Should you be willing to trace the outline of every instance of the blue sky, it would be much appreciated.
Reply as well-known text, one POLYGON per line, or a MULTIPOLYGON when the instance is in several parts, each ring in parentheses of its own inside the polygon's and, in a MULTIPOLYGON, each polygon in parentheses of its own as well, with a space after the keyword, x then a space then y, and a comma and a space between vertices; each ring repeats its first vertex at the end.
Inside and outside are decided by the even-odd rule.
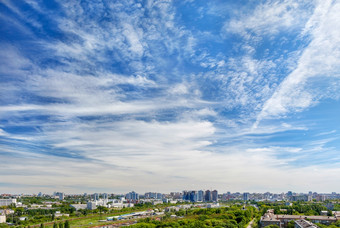
POLYGON ((0 5, 0 161, 0 192, 27 193, 62 191, 69 193, 92 192, 162 191, 167 192, 188 189, 217 189, 221 192, 232 191, 265 192, 307 191, 330 192, 340 190, 340 117, 340 15, 340 2, 328 0, 318 1, 127 1, 77 1, 1 0, 0 5))

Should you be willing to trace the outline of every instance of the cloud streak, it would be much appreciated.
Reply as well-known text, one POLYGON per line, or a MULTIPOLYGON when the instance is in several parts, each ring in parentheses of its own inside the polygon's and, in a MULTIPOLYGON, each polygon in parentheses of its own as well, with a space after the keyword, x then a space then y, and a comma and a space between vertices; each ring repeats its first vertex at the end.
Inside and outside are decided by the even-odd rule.
POLYGON ((304 31, 310 31, 312 38, 310 43, 303 52, 298 61, 297 68, 289 74, 272 96, 264 105, 262 110, 258 118, 258 122, 263 118, 274 116, 284 115, 290 112, 300 111, 315 105, 320 99, 333 98, 338 99, 339 94, 336 92, 338 88, 336 84, 339 79, 339 68, 336 62, 340 60, 339 39, 340 31, 336 29, 331 29, 339 22, 339 18, 336 13, 340 6, 338 3, 330 1, 324 1, 316 8, 315 12, 311 18, 307 23, 304 31), (328 77, 332 79, 327 82, 322 82, 328 77), (329 92, 324 92, 325 87, 329 92))

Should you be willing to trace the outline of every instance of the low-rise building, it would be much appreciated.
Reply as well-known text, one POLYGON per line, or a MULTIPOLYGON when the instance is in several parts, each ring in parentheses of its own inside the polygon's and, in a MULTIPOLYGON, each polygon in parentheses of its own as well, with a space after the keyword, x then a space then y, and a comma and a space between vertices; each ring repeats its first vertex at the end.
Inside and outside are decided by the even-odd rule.
POLYGON ((12 204, 16 204, 15 205, 17 204, 17 199, 0 199, 0 207, 3 206, 8 206, 12 204))
POLYGON ((326 216, 328 213, 327 209, 326 211, 321 211, 320 215, 326 216))
POLYGON ((166 207, 165 210, 165 212, 179 211, 181 209, 179 207, 173 206, 169 206, 171 207, 166 207))
POLYGON ((314 224, 313 223, 303 219, 299 220, 296 220, 294 226, 296 228, 318 228, 318 226, 314 224))
POLYGON ((81 209, 87 209, 87 204, 71 204, 70 206, 76 209, 76 211, 80 210, 81 209))
POLYGON ((314 223, 320 223, 325 225, 329 225, 332 223, 337 221, 337 218, 332 216, 313 216, 295 215, 277 215, 277 220, 278 218, 283 226, 281 227, 287 227, 288 223, 293 220, 296 220, 307 219, 314 223))
POLYGON ((261 227, 263 227, 271 225, 276 225, 280 227, 280 220, 276 218, 275 213, 274 215, 274 211, 275 210, 271 209, 269 210, 262 216, 260 221, 261 227))
POLYGON ((69 214, 63 214, 59 211, 56 211, 55 216, 56 217, 63 217, 61 216, 69 217, 69 214))
POLYGON ((152 201, 152 204, 155 205, 159 204, 163 204, 163 201, 159 200, 157 201, 152 201))
POLYGON ((11 209, 2 209, 4 210, 0 210, 0 214, 5 215, 14 214, 15 211, 11 209))
POLYGON ((332 211, 332 214, 340 220, 340 211, 332 211))
POLYGON ((337 221, 339 219, 335 216, 314 216, 294 215, 285 215, 279 214, 281 215, 275 215, 273 209, 270 209, 262 216, 260 221, 261 227, 264 227, 270 225, 277 225, 282 228, 287 226, 290 221, 295 220, 307 219, 314 223, 320 223, 325 225, 329 225, 332 223, 337 221))
POLYGON ((6 215, 0 215, 0 223, 6 223, 6 215))
POLYGON ((212 203, 214 204, 210 203, 208 204, 206 204, 206 208, 219 208, 220 207, 219 203, 212 203))

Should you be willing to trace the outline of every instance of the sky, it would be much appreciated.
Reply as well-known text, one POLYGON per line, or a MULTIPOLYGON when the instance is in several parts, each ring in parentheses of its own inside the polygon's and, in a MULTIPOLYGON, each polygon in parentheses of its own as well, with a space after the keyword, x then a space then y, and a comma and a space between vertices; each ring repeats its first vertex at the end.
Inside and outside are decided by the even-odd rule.
POLYGON ((101 192, 124 193, 134 190, 142 194, 149 191, 164 192, 206 189, 216 189, 220 192, 308 192, 340 192, 340 1, 324 0, 241 1, 169 0, 152 1, 68 0, 0 0, 0 193, 51 193, 58 190, 67 193, 101 192))

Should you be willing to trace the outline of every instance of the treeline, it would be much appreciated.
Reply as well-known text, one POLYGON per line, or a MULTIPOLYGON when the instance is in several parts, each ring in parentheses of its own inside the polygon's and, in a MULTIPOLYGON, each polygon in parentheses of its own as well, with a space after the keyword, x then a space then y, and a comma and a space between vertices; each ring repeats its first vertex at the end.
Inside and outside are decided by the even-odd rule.
POLYGON ((321 215, 322 210, 323 211, 327 211, 329 213, 326 215, 330 216, 332 215, 332 211, 327 209, 324 205, 317 203, 298 202, 294 202, 292 206, 287 206, 283 204, 278 204, 262 203, 258 203, 258 205, 260 209, 262 214, 263 214, 269 209, 274 209, 274 213, 277 214, 302 215, 310 216, 317 215, 321 215))
MULTIPOLYGON (((58 222, 60 223, 55 222, 53 225, 53 228, 70 228, 70 224, 68 220, 64 221, 66 222, 58 222)), ((0 228, 5 228, 12 227, 8 225, 3 223, 0 223, 0 228)), ((25 227, 29 228, 34 227, 36 226, 28 226, 30 225, 26 226, 21 225, 16 227, 23 228, 27 228, 25 227)), ((42 222, 39 227, 41 228, 45 228, 44 224, 42 222)))
POLYGON ((68 204, 67 203, 63 203, 57 207, 54 207, 50 209, 44 209, 40 208, 32 209, 25 209, 21 207, 16 208, 12 208, 14 209, 14 214, 7 216, 7 222, 16 225, 22 226, 26 226, 36 224, 49 222, 63 219, 60 217, 55 217, 55 215, 56 211, 60 211, 60 213, 64 214, 68 214, 71 216, 76 215, 75 212, 76 210, 68 204), (26 217, 23 221, 19 218, 24 218, 22 217, 26 217))
POLYGON ((139 220, 139 222, 131 227, 143 228, 154 227, 156 228, 169 227, 200 228, 216 227, 239 228, 243 228, 247 226, 251 220, 257 216, 258 214, 254 207, 247 207, 245 210, 240 207, 233 206, 233 207, 214 208, 204 209, 195 209, 181 210, 177 212, 168 213, 159 221, 154 219, 148 218, 139 220), (177 215, 175 219, 171 217, 172 214, 177 215))

